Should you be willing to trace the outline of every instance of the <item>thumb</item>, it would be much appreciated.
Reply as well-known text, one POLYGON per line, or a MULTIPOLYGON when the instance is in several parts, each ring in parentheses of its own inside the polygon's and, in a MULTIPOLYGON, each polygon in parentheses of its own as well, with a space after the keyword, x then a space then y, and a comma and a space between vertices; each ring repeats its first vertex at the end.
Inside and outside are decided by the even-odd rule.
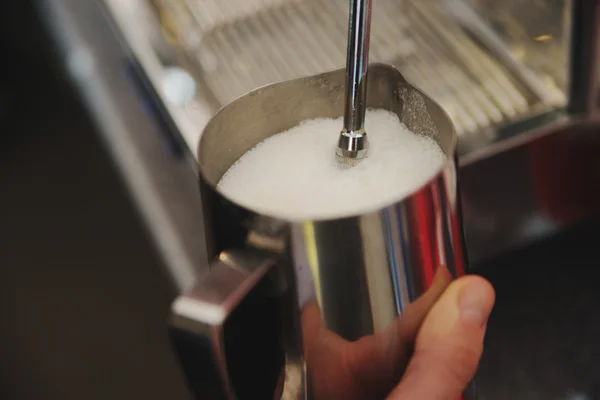
POLYGON ((420 329, 416 341, 413 356, 401 381, 388 397, 389 400, 411 400, 416 399, 439 400, 454 400, 459 399, 463 391, 475 374, 483 349, 483 341, 488 317, 492 309, 495 297, 493 288, 485 279, 475 276, 468 276, 457 280, 452 283, 429 312, 420 329))

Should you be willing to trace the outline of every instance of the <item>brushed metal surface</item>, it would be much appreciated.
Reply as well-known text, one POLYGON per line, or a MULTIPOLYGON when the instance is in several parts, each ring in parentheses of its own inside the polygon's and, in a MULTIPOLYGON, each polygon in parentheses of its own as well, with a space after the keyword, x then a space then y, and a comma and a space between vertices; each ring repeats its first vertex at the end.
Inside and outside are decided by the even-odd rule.
POLYGON ((40 5, 41 14, 60 46, 65 67, 86 104, 90 109, 106 146, 123 177, 148 227, 177 287, 181 290, 188 286, 201 271, 198 267, 206 261, 202 216, 194 169, 195 161, 190 152, 179 158, 165 152, 163 143, 151 119, 143 110, 140 98, 131 84, 124 75, 124 70, 133 60, 130 50, 124 46, 100 2, 69 0, 64 1, 44 0, 40 5))

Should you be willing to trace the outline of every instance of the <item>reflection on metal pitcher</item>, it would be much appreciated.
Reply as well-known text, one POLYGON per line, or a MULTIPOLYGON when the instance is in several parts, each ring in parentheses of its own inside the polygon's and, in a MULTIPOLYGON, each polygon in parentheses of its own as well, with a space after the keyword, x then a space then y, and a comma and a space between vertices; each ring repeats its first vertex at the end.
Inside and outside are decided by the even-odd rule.
POLYGON ((310 398, 302 348, 301 312, 308 305, 317 303, 326 328, 345 339, 352 341, 381 330, 397 317, 405 307, 429 287, 439 266, 444 264, 455 277, 464 274, 463 242, 456 177, 457 136, 449 118, 440 106, 406 81, 397 69, 376 63, 369 69, 368 106, 394 112, 411 131, 434 138, 446 156, 446 161, 438 173, 411 194, 380 210, 344 218, 296 222, 260 215, 231 202, 214 189, 225 172, 245 153, 267 137, 295 126, 305 119, 340 117, 343 112, 344 70, 266 86, 239 98, 216 114, 204 131, 197 151, 209 255, 216 258, 208 280, 200 282, 174 303, 172 322, 173 337, 192 388, 199 397, 209 394, 224 399, 269 398, 283 375, 285 383, 277 396, 292 399, 310 398), (257 368, 246 352, 257 353, 265 366, 257 368))

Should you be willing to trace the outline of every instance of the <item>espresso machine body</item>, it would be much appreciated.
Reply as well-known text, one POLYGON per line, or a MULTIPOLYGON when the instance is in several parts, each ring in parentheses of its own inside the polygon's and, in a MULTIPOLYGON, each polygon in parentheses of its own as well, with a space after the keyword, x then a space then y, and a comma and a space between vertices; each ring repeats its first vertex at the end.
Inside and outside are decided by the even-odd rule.
MULTIPOLYGON (((598 185, 591 149, 597 147, 593 129, 597 105, 598 1, 549 0, 496 2, 487 0, 379 0, 373 7, 370 57, 373 62, 382 62, 396 66, 408 80, 438 102, 451 117, 459 138, 459 160, 468 255, 472 262, 481 261, 596 215, 598 210, 592 199, 598 185)), ((155 0, 154 6, 170 43, 176 48, 171 60, 194 74, 204 98, 216 110, 244 93, 266 84, 329 71, 344 66, 348 1, 278 0, 233 2, 226 7, 212 0, 155 0)))
MULTIPOLYGON (((393 64, 447 111, 459 137, 461 194, 467 247, 472 260, 480 260, 595 215, 599 210, 600 178, 596 161, 600 142, 593 126, 597 100, 596 45, 600 2, 532 2, 533 9, 518 15, 519 2, 509 2, 500 6, 493 2, 452 0, 423 2, 417 1, 394 2, 383 0, 374 5, 372 55, 393 64), (536 16, 535 6, 545 11, 540 27, 527 24, 536 16), (392 38, 409 36, 417 50, 392 38), (401 9, 406 13, 392 24, 388 16, 401 9), (513 25, 520 18, 525 30, 515 29, 513 25), (468 41, 476 35, 479 47, 468 41), (497 30, 481 23, 490 20, 497 30), (393 42, 396 50, 388 52, 393 42)), ((226 322, 210 326, 218 340, 208 347, 205 339, 193 341, 199 331, 206 330, 205 319, 198 318, 198 310, 208 303, 204 292, 212 293, 212 276, 174 303, 173 333, 181 359, 195 389, 225 390, 223 398, 244 397, 249 391, 268 390, 281 379, 281 398, 309 398, 301 343, 300 315, 289 310, 302 310, 302 287, 320 287, 300 282, 292 245, 295 229, 282 225, 288 239, 280 243, 288 260, 279 276, 268 276, 281 261, 254 255, 249 270, 243 268, 248 254, 229 251, 232 226, 246 226, 237 237, 237 246, 247 245, 252 235, 259 245, 273 246, 277 239, 248 227, 261 226, 272 234, 278 229, 266 220, 249 220, 247 215, 232 219, 224 216, 241 212, 231 204, 227 209, 207 207, 207 223, 219 216, 213 235, 209 235, 209 255, 218 256, 218 265, 214 267, 235 293, 233 270, 247 274, 238 278, 243 283, 246 278, 270 287, 271 299, 258 301, 246 315, 264 315, 257 304, 263 304, 276 320, 285 322, 278 328, 265 322, 273 335, 247 335, 254 338, 254 349, 265 348, 272 365, 284 365, 282 376, 252 369, 250 365, 239 366, 238 354, 228 356, 226 322), (208 384, 194 365, 202 354, 217 372, 219 385, 208 384), (269 381, 259 390, 248 381, 258 382, 269 381), (277 282, 288 289, 276 295, 277 282), (205 346, 214 351, 189 351, 205 346)), ((343 49, 343 36, 332 31, 323 7, 330 8, 331 16, 343 10, 344 2, 281 2, 258 13, 232 19, 236 22, 204 21, 208 26, 198 47, 201 75, 216 104, 231 107, 245 101, 249 90, 277 81, 295 82, 339 64, 334 49, 343 49), (277 41, 242 35, 264 25, 277 41), (277 24, 278 18, 290 18, 296 8, 301 22, 289 28, 277 24), (308 44, 311 30, 320 33, 326 39, 308 44), (207 56, 215 65, 208 66, 207 56)), ((394 306, 388 317, 378 320, 386 311, 386 303, 368 301, 355 305, 352 315, 335 305, 343 296, 333 292, 326 275, 317 297, 327 326, 351 341, 388 324, 402 309, 394 306), (356 312, 367 309, 373 310, 365 315, 356 312)), ((320 247, 336 248, 336 232, 352 232, 356 227, 350 222, 332 224, 311 224, 321 235, 320 247)), ((198 157, 201 172, 206 171, 204 149, 212 139, 211 123, 201 139, 198 157)), ((454 276, 464 273, 465 263, 460 250, 449 252, 454 276)), ((203 179, 203 201, 222 203, 203 179)), ((351 284, 346 289, 360 298, 365 288, 351 284)), ((463 234, 452 234, 450 225, 446 227, 452 247, 463 234)), ((246 300, 244 295, 225 314, 233 313, 246 300)), ((363 255, 349 253, 348 266, 363 255)), ((245 294, 250 298, 261 297, 254 288, 245 294)), ((186 3, 192 14, 198 2, 186 3)), ((405 216, 414 215, 417 209, 408 207, 405 216)), ((427 288, 426 284, 414 291, 416 296, 427 288)), ((308 118, 333 115, 301 114, 308 118)), ((237 318, 251 324, 252 317, 241 317, 237 318)), ((209 173, 221 176, 226 170, 209 173)), ((228 305, 228 296, 219 298, 228 305)), ((463 221, 456 221, 458 232, 463 221)), ((288 124, 277 131, 292 127, 288 124)))
MULTIPOLYGON (((377 0, 373 6, 372 60, 393 65, 413 84, 443 107, 453 122, 458 138, 458 171, 467 254, 471 265, 598 215, 600 206, 599 139, 597 113, 600 0, 593 0, 377 0)), ((164 252, 180 290, 189 287, 195 276, 205 276, 204 241, 200 211, 191 207, 199 204, 195 186, 181 191, 191 199, 184 209, 182 199, 172 200, 177 187, 167 185, 191 180, 193 166, 162 156, 159 140, 152 142, 138 133, 143 130, 138 123, 122 117, 140 147, 157 146, 147 163, 152 178, 160 177, 160 182, 140 178, 130 155, 134 154, 117 123, 120 107, 107 107, 106 82, 96 83, 101 78, 114 84, 113 104, 125 101, 125 83, 115 83, 123 58, 132 57, 139 73, 147 78, 142 86, 152 88, 179 140, 190 123, 182 117, 195 111, 197 104, 203 103, 202 111, 210 115, 242 94, 267 84, 330 71, 343 66, 347 15, 347 0, 137 0, 69 1, 45 0, 58 12, 48 14, 67 45, 67 68, 80 85, 120 163, 151 226, 157 242, 167 243, 164 252), (162 73, 173 66, 187 71, 197 85, 196 97, 181 107, 172 105, 161 87, 162 73), (110 18, 127 49, 116 56, 106 50, 106 42, 87 21, 96 21, 103 12, 110 18), (148 206, 148 190, 139 189, 145 181, 152 182, 163 200, 160 208, 148 206), (84 23, 66 24, 68 7, 84 23), (96 65, 87 52, 93 45, 99 50, 96 65), (107 108, 115 114, 107 119, 107 108)), ((280 306, 262 298, 258 302, 264 311, 265 321, 256 324, 265 326, 280 306)), ((182 363, 196 361, 202 354, 183 351, 182 363)), ((283 354, 260 354, 268 362, 282 362, 283 354)), ((257 280, 270 264, 255 263, 257 280)), ((236 370, 240 377, 253 377, 243 368, 236 370)), ((277 341, 277 331, 261 339, 277 341)), ((191 124, 198 135, 204 125, 191 124)), ((258 333, 247 335, 250 345, 258 333)), ((209 244, 209 255, 217 250, 209 244)))

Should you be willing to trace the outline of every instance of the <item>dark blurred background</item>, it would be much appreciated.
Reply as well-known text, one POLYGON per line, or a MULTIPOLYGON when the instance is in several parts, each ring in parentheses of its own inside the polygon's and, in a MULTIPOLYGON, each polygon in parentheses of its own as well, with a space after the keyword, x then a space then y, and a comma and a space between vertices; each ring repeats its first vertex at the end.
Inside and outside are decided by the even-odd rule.
POLYGON ((58 66, 55 51, 28 1, 0 2, 0 48, 2 60, 0 66, 0 399, 180 399, 188 397, 167 342, 165 319, 175 292, 116 171, 103 148, 90 120, 58 66))

